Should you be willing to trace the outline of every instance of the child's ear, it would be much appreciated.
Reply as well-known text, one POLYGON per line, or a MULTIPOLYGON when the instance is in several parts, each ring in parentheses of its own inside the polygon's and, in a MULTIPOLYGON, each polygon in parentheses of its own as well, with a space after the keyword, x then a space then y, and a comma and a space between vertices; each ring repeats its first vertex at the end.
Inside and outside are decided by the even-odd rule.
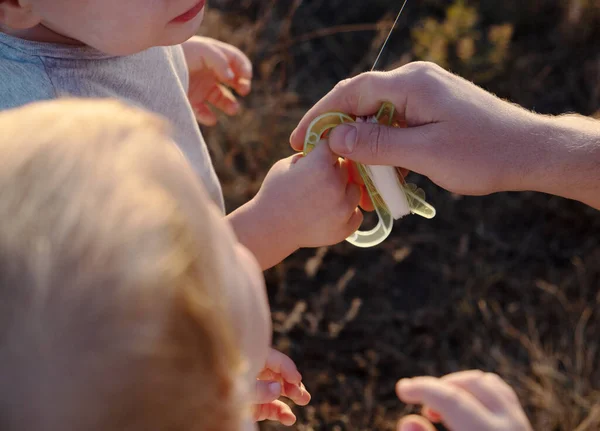
POLYGON ((40 17, 35 14, 29 0, 0 0, 0 27, 4 27, 15 30, 22 30, 34 27, 40 23, 41 21, 40 17))

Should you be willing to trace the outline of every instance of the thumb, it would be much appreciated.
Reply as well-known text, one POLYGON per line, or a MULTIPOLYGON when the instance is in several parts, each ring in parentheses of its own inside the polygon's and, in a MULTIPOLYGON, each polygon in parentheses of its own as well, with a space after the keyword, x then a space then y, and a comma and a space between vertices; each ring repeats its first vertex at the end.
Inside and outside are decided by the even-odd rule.
POLYGON ((411 415, 401 419, 397 426, 397 431, 435 431, 435 427, 428 421, 424 418, 420 416, 415 415, 411 415))
POLYGON ((257 380, 256 382, 254 402, 256 404, 266 404, 276 400, 280 397, 282 388, 280 382, 270 381, 261 381, 257 380))
POLYGON ((426 138, 436 124, 431 124, 409 128, 397 128, 368 123, 341 124, 332 130, 329 137, 329 144, 332 151, 341 156, 360 163, 371 165, 387 165, 401 167, 420 173, 431 163, 433 141, 426 138))

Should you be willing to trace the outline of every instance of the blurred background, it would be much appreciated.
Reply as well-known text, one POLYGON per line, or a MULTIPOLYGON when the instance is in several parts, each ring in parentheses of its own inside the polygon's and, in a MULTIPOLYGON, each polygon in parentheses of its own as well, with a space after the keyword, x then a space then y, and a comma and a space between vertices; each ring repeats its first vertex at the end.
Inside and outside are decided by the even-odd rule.
MULTIPOLYGON (((397 401, 393 386, 398 378, 425 374, 438 376, 459 370, 477 368, 497 372, 515 388, 536 430, 600 430, 600 213, 576 202, 535 193, 506 193, 483 197, 458 197, 413 174, 409 179, 424 188, 439 214, 431 221, 415 216, 397 221, 389 239, 373 249, 358 249, 345 242, 333 247, 301 250, 266 273, 273 316, 275 345, 295 360, 314 399, 307 408, 297 408, 297 430, 394 430, 397 417, 416 410, 397 401)), ((201 33, 239 46, 254 62, 253 93, 243 100, 243 113, 233 118, 221 117, 219 126, 203 129, 224 188, 229 212, 250 199, 258 190, 266 172, 277 159, 293 154, 287 139, 303 114, 340 80, 369 70, 401 4, 401 0, 211 0, 201 33)), ((574 112, 589 116, 600 114, 600 0, 410 0, 377 68, 388 70, 416 60, 431 60, 500 96, 543 114, 574 112)), ((262 430, 286 429, 265 422, 262 430)))

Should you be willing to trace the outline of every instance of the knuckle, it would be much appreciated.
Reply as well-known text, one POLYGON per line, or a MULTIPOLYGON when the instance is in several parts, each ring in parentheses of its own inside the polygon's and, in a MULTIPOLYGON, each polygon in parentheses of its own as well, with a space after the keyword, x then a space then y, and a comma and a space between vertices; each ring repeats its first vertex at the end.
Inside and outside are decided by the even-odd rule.
POLYGON ((359 104, 361 99, 361 95, 372 85, 373 75, 369 73, 364 73, 352 78, 344 79, 335 85, 333 92, 340 94, 345 107, 354 113, 360 109, 359 104))
POLYGON ((356 101, 354 106, 358 109, 360 109, 359 103, 362 96, 364 95, 373 94, 377 93, 380 88, 381 78, 387 75, 385 72, 365 72, 355 77, 355 83, 357 90, 354 95, 356 101))
POLYGON ((463 402, 462 398, 459 396, 458 392, 454 391, 446 391, 439 395, 439 399, 440 403, 446 406, 455 408, 460 406, 463 402))
POLYGON ((387 146, 387 141, 389 138, 389 131, 385 128, 378 125, 374 125, 370 128, 367 141, 369 150, 374 158, 377 158, 385 155, 386 150, 387 146))
POLYGON ((427 89, 433 86, 435 86, 439 79, 440 73, 443 69, 435 63, 429 62, 415 62, 409 64, 406 71, 408 79, 415 88, 420 90, 427 89))
POLYGON ((421 75, 427 75, 438 72, 443 69, 440 66, 433 62, 427 61, 416 61, 408 64, 405 67, 406 72, 410 74, 421 75))
POLYGON ((353 80, 353 78, 347 78, 340 81, 335 85, 333 90, 338 91, 342 91, 348 87, 351 83, 353 80))
POLYGON ((492 383, 499 384, 505 383, 504 382, 500 376, 498 374, 490 372, 488 372, 481 376, 492 383))
POLYGON ((360 74, 353 78, 353 80, 356 86, 360 88, 369 88, 370 85, 372 85, 374 74, 373 72, 366 72, 360 74))
POLYGON ((223 103, 223 98, 224 100, 223 94, 219 88, 219 87, 216 86, 210 90, 206 98, 212 102, 213 104, 217 104, 218 105, 223 103))
POLYGON ((354 83, 357 78, 349 78, 343 80, 336 84, 332 92, 341 96, 342 101, 345 106, 349 109, 354 109, 358 102, 359 97, 357 92, 353 90, 354 83))
POLYGON ((351 114, 358 111, 360 99, 360 93, 356 91, 349 90, 344 92, 343 100, 344 106, 346 106, 351 114))
POLYGON ((223 68, 227 61, 224 57, 224 56, 220 49, 219 49, 215 46, 210 45, 212 46, 207 46, 206 52, 209 59, 216 67, 223 68))
POLYGON ((507 400, 511 402, 519 404, 519 400, 517 395, 513 388, 507 383, 502 379, 502 377, 495 373, 486 373, 484 377, 486 379, 495 387, 497 391, 504 394, 507 400))

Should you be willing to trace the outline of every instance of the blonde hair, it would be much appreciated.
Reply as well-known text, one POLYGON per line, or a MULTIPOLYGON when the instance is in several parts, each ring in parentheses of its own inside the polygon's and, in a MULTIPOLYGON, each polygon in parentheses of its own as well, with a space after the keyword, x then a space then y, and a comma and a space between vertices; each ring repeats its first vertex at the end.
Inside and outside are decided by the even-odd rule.
MULTIPOLYGON (((66 100, 38 103, 0 114, 0 366, 0 428, 4 431, 16 430, 49 431, 70 429, 147 431, 152 429, 213 431, 236 429, 239 422, 234 381, 241 366, 240 353, 235 344, 221 288, 222 280, 210 245, 219 240, 207 228, 194 230, 173 185, 164 181, 156 160, 172 161, 180 157, 169 137, 168 127, 157 117, 109 100, 66 100)), ((207 200, 195 217, 208 220, 211 207, 207 200)))

